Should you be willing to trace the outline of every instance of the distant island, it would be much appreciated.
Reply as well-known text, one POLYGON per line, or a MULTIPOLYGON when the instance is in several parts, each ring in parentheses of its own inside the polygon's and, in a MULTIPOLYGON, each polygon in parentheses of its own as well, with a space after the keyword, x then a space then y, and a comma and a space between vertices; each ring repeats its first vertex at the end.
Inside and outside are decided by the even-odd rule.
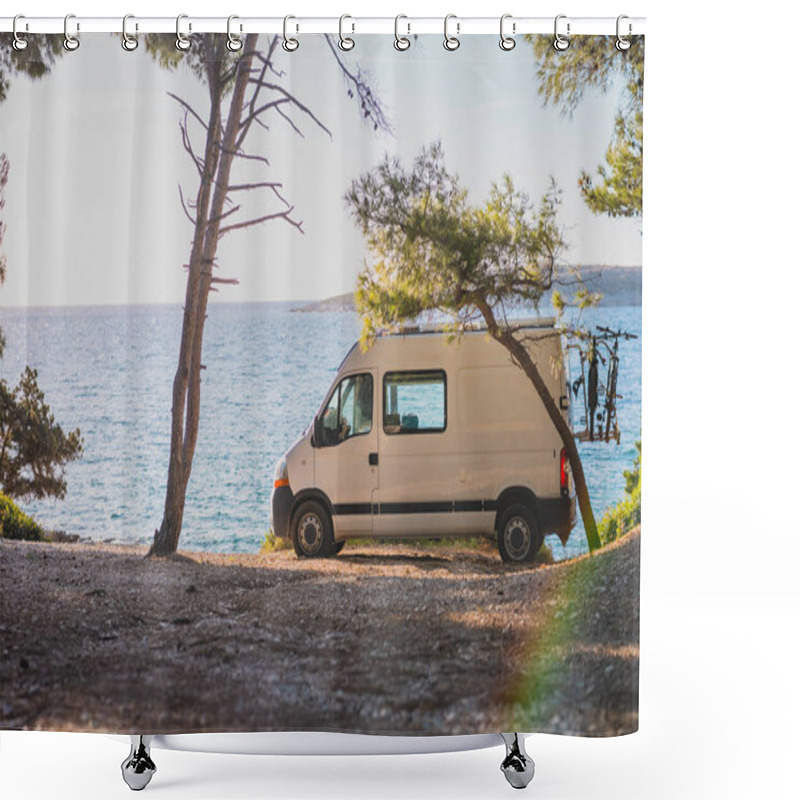
MULTIPOLYGON (((589 265, 578 268, 589 291, 603 293, 603 306, 641 306, 641 290, 642 270, 641 266, 620 267, 620 266, 589 265)), ((291 309, 294 312, 302 313, 317 312, 356 312, 354 294, 350 292, 305 304, 291 309)))
POLYGON ((311 302, 302 306, 290 309, 293 312, 303 313, 312 312, 338 312, 345 311, 356 312, 355 306, 354 293, 350 292, 318 301, 311 302))

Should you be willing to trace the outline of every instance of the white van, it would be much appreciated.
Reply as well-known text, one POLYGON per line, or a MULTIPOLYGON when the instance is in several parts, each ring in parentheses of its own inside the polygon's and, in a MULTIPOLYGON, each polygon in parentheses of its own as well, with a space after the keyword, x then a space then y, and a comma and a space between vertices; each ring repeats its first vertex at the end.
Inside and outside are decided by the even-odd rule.
MULTIPOLYGON (((529 562, 536 556, 546 533, 555 532, 565 543, 575 522, 575 501, 567 459, 558 434, 532 384, 502 346, 477 327, 454 340, 443 327, 412 328, 378 337, 366 351, 355 344, 340 366, 332 386, 308 430, 277 465, 272 496, 272 519, 274 535, 291 539, 298 557, 328 556, 340 551, 348 537, 420 538, 496 536, 501 557, 507 562, 529 562)), ((568 420, 568 395, 559 336, 550 319, 522 323, 528 348, 560 410, 568 420)))

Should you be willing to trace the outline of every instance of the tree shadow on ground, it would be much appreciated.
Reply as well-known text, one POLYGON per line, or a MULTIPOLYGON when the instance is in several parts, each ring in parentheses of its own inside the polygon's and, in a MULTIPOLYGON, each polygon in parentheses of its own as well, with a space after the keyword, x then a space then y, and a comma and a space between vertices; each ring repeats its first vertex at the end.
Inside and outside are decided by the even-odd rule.
POLYGON ((63 550, 57 559, 44 548, 32 559, 12 551, 6 565, 18 558, 37 592, 23 600, 5 586, 0 593, 3 701, 0 726, 58 730, 181 732, 300 730, 341 730, 377 733, 472 733, 505 729, 536 730, 543 725, 529 705, 530 692, 518 692, 536 658, 549 658, 555 674, 570 677, 550 685, 551 698, 558 708, 583 710, 569 719, 581 731, 616 723, 599 705, 585 701, 598 691, 623 715, 631 711, 630 697, 610 694, 586 677, 620 669, 619 655, 594 646, 593 632, 574 627, 574 640, 550 641, 542 632, 549 618, 540 610, 565 602, 563 570, 496 571, 488 577, 480 563, 432 556, 350 554, 328 563, 286 560, 257 567, 226 566, 189 560, 150 560, 93 550, 63 550))

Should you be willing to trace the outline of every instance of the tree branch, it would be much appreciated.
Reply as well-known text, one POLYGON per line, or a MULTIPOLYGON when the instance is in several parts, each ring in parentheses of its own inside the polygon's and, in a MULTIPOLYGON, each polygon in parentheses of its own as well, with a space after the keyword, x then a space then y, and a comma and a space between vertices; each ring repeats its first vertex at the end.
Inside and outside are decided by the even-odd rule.
POLYGON ((372 119, 375 130, 381 129, 389 133, 393 132, 392 125, 385 115, 379 102, 367 84, 360 70, 354 75, 343 61, 338 48, 334 43, 333 37, 326 34, 325 39, 345 79, 353 87, 348 90, 348 94, 352 97, 353 89, 361 101, 361 109, 364 117, 372 119))
POLYGON ((263 81, 258 82, 251 78, 248 82, 253 83, 258 83, 260 87, 267 88, 286 98, 294 105, 310 118, 320 129, 324 131, 332 138, 332 133, 307 106, 299 101, 296 97, 281 86, 263 81))
POLYGON ((253 121, 258 121, 258 116, 270 108, 276 108, 280 105, 290 102, 287 98, 282 99, 274 100, 264 104, 258 109, 252 109, 246 118, 241 122, 240 133, 237 139, 236 144, 237 148, 241 146, 253 121))
POLYGON ((192 115, 200 124, 204 130, 208 131, 208 126, 207 124, 192 107, 190 104, 178 96, 171 92, 167 92, 167 94, 184 107, 185 113, 185 117, 187 112, 192 114, 192 115))
POLYGON ((226 153, 235 157, 247 160, 252 160, 261 162, 270 167, 270 162, 266 157, 248 154, 240 150, 229 150, 219 144, 218 146, 221 152, 226 153))
MULTIPOLYGON (((256 105, 267 70, 275 72, 272 66, 272 58, 278 42, 278 37, 274 36, 270 41, 266 56, 255 51, 253 54, 263 65, 259 72, 259 76, 256 80, 256 88, 253 93, 248 104, 249 108, 248 116, 244 121, 240 121, 237 134, 236 147, 239 148, 244 140, 252 122, 258 115, 255 111, 256 105)), ((248 83, 254 82, 252 78, 248 78, 248 83)))
POLYGON ((240 210, 241 205, 236 205, 230 209, 216 216, 209 219, 209 224, 212 224, 222 220, 240 210))
POLYGON ((230 186, 229 185, 228 192, 247 191, 263 188, 270 188, 282 203, 288 207, 290 204, 283 196, 278 189, 283 187, 282 183, 276 182, 257 182, 259 183, 242 184, 230 186))
POLYGON ((215 276, 210 278, 210 283, 213 284, 239 285, 240 282, 238 278, 223 278, 215 276))
POLYGON ((219 235, 221 236, 232 231, 249 227, 276 219, 283 219, 291 225, 302 232, 302 221, 299 222, 291 218, 290 214, 294 210, 294 206, 290 206, 289 208, 283 211, 270 214, 243 222, 234 224, 220 228, 219 235))
POLYGON ((194 225, 198 224, 197 223, 196 219, 192 217, 188 209, 183 195, 182 188, 180 184, 178 184, 179 194, 181 203, 183 210, 190 222, 194 225))
POLYGON ((294 122, 280 107, 276 107, 277 113, 286 120, 293 129, 297 135, 298 135, 305 140, 305 136, 299 128, 294 122))
POLYGON ((182 144, 185 150, 190 156, 202 180, 204 171, 204 161, 198 157, 193 150, 187 129, 184 123, 179 123, 179 127, 181 131, 182 140, 182 144))

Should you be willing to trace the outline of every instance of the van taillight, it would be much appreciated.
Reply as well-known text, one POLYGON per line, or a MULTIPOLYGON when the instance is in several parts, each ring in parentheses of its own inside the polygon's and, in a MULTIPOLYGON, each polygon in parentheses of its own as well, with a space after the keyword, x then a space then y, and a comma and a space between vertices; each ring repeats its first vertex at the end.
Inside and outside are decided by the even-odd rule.
POLYGON ((560 455, 560 483, 561 493, 565 496, 569 494, 569 484, 567 466, 568 468, 568 460, 566 448, 562 448, 560 455))

